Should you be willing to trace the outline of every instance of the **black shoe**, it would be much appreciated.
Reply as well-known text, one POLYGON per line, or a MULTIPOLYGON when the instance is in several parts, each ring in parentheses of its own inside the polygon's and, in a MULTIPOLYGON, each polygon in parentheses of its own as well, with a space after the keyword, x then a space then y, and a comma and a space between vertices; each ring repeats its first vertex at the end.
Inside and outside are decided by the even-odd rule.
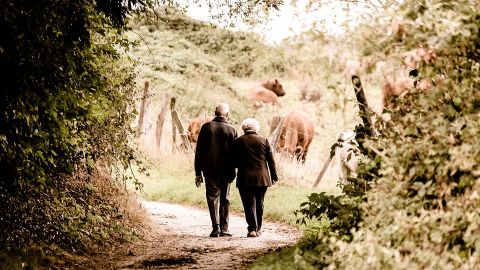
POLYGON ((232 234, 227 231, 224 231, 220 233, 220 237, 232 237, 232 234))
POLYGON ((210 235, 210 237, 219 237, 221 233, 220 230, 216 229, 213 229, 210 235))

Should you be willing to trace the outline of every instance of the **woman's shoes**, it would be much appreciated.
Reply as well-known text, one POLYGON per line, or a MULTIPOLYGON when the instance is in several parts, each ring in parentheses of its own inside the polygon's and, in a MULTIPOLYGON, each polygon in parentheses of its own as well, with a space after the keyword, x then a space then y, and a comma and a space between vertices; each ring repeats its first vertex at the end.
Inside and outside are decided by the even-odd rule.
POLYGON ((220 233, 220 237, 232 237, 232 234, 227 231, 223 231, 220 233))
POLYGON ((211 237, 219 237, 221 233, 222 232, 218 229, 214 228, 211 233, 210 236, 211 237))

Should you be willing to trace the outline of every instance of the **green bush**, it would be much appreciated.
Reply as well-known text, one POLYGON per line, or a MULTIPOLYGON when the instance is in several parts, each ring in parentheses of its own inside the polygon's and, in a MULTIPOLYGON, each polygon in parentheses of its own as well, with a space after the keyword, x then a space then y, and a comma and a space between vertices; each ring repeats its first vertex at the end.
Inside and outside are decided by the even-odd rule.
MULTIPOLYGON (((478 119, 480 111, 479 42, 480 17, 474 1, 451 2, 447 1, 431 1, 427 2, 407 1, 394 12, 403 15, 403 22, 407 27, 408 37, 400 42, 393 36, 381 35, 382 25, 374 39, 376 44, 363 43, 365 47, 379 45, 385 49, 378 52, 394 59, 401 58, 403 52, 421 45, 436 49, 437 58, 433 64, 423 63, 419 68, 422 77, 435 78, 441 73, 444 77, 442 83, 434 84, 432 89, 426 92, 411 91, 408 95, 397 100, 395 109, 391 111, 392 121, 382 128, 379 138, 366 140, 365 146, 376 151, 366 155, 360 177, 366 180, 364 172, 371 177, 371 188, 366 190, 363 201, 359 206, 361 213, 360 221, 351 232, 351 237, 332 236, 332 231, 327 230, 324 235, 330 238, 317 241, 317 245, 309 246, 305 250, 317 250, 317 255, 305 258, 312 264, 338 269, 446 269, 471 269, 479 264, 480 222, 478 206, 479 198, 480 141, 478 137, 480 126, 478 119)), ((334 202, 338 199, 317 196, 305 205, 313 209, 304 208, 302 212, 316 215, 326 213, 324 203, 328 199, 334 202)), ((390 25, 384 21, 394 21, 389 16, 381 18, 383 25, 390 25)), ((333 224, 342 211, 338 210, 332 220, 333 224)))
POLYGON ((116 165, 127 166, 134 158, 133 150, 128 143, 132 116, 126 109, 132 105, 135 93, 133 63, 120 54, 119 48, 129 45, 119 35, 125 27, 125 17, 129 10, 124 4, 140 4, 135 0, 123 2, 115 1, 46 1, 1 1, 0 6, 1 11, 0 26, 3 37, 0 43, 0 69, 2 77, 0 128, 0 249, 2 254, 16 255, 16 250, 25 248, 26 255, 30 246, 48 249, 56 246, 69 251, 79 251, 93 243, 106 243, 105 240, 121 235, 126 238, 133 236, 113 197, 100 190, 98 184, 121 193, 118 184, 109 178, 97 183, 100 173, 97 169, 116 165))

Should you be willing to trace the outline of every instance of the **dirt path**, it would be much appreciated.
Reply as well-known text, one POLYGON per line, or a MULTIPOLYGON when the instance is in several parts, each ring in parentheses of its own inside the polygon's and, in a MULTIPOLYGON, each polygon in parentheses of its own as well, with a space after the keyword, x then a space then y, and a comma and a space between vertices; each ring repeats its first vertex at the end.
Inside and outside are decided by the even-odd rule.
POLYGON ((211 228, 208 211, 199 209, 172 204, 156 202, 142 202, 143 206, 146 208, 150 223, 150 228, 144 240, 120 249, 112 254, 107 254, 108 258, 100 258, 98 262, 91 262, 84 265, 88 268, 88 264, 94 264, 96 269, 246 269, 248 265, 262 255, 295 243, 300 238, 300 232, 290 227, 280 224, 266 222, 262 229, 263 233, 261 237, 253 238, 247 238, 246 222, 242 216, 230 215, 230 231, 234 237, 208 238, 211 228))

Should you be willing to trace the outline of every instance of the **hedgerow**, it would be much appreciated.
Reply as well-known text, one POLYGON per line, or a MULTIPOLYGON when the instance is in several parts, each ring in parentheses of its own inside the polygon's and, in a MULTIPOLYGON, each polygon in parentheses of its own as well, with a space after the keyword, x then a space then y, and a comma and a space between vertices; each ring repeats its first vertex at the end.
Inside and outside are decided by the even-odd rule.
POLYGON ((368 150, 362 160, 358 179, 351 179, 354 190, 361 191, 352 196, 348 191, 340 197, 328 198, 321 194, 313 194, 300 211, 306 219, 327 216, 331 219, 331 228, 318 233, 317 240, 299 251, 310 264, 332 269, 472 269, 480 265, 480 216, 478 191, 480 187, 480 124, 478 120, 480 115, 480 34, 480 15, 476 1, 464 1, 456 2, 435 0, 431 1, 407 1, 386 15, 379 17, 377 26, 363 28, 357 39, 363 41, 364 51, 373 52, 380 58, 397 62, 408 49, 421 47, 434 49, 436 56, 434 63, 422 63, 418 68, 421 77, 433 79, 432 89, 423 92, 413 89, 405 97, 396 99, 395 108, 389 112, 393 120, 384 124, 377 138, 368 138, 360 143, 368 150), (405 36, 400 41, 396 35, 385 35, 391 22, 401 22, 405 27, 405 36), (360 216, 352 221, 347 218, 359 212, 360 216), (311 250, 315 250, 317 254, 312 256, 311 250))
POLYGON ((70 252, 84 250, 92 244, 106 243, 110 239, 127 239, 135 236, 117 200, 122 192, 121 183, 101 174, 99 170, 127 166, 134 158, 134 152, 128 143, 132 113, 127 109, 132 106, 135 93, 133 62, 121 54, 119 48, 129 45, 119 35, 126 26, 126 15, 134 4, 147 5, 135 0, 125 1, 46 1, 0 1, 0 30, 3 36, 0 42, 0 72, 2 76, 0 106, 0 198, 0 255, 13 254, 16 259, 8 268, 21 267, 23 260, 18 254, 28 254, 29 248, 38 246, 45 251, 58 247, 70 252))

